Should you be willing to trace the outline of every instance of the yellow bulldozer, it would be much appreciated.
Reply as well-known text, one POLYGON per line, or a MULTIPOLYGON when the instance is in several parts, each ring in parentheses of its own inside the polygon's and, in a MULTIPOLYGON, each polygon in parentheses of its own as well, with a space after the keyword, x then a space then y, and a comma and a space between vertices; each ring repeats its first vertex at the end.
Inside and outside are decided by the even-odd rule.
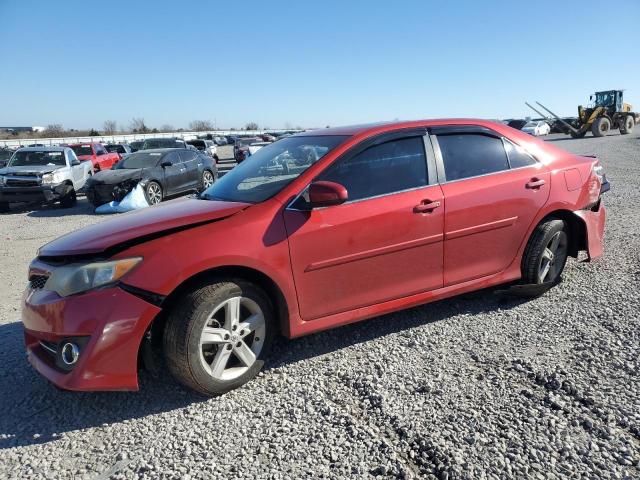
MULTIPOLYGON (((591 104, 586 107, 578 106, 578 116, 576 123, 572 125, 555 114, 539 102, 536 102, 539 106, 555 118, 555 122, 559 123, 561 129, 575 138, 583 138, 590 129, 594 137, 606 136, 611 129, 619 129, 621 134, 629 134, 640 120, 640 114, 632 112, 632 105, 623 102, 623 90, 610 90, 597 92, 590 96, 591 104)), ((525 104, 548 121, 553 122, 552 120, 525 101, 525 104)))

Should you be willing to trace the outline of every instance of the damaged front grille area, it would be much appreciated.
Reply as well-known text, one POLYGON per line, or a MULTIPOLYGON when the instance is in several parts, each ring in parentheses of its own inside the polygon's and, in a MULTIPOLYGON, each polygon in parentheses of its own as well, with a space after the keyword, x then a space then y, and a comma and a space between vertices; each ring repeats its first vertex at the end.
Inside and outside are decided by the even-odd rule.
POLYGON ((31 275, 29 279, 31 289, 42 289, 46 283, 48 279, 48 275, 31 275))

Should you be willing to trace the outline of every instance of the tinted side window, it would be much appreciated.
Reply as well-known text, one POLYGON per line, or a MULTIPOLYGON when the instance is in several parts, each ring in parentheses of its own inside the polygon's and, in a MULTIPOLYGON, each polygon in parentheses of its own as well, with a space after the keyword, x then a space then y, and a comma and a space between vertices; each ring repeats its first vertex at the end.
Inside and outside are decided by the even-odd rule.
POLYGON ((452 134, 437 136, 444 163, 445 173, 447 181, 457 180, 501 171, 509 169, 508 159, 501 139, 481 134, 452 134))
POLYGON ((197 157, 197 153, 194 151, 187 150, 183 151, 180 151, 180 156, 183 162, 187 162, 188 161, 193 160, 197 157))
POLYGON ((509 163, 511 168, 517 168, 536 164, 536 160, 531 157, 522 147, 516 145, 505 139, 504 144, 508 157, 509 163))
POLYGON ((171 152, 162 157, 162 162, 168 161, 175 165, 182 162, 181 161, 180 156, 179 157, 178 152, 171 152))
POLYGON ((333 165, 317 179, 336 182, 346 187, 350 201, 382 195, 427 185, 427 170, 423 140, 420 136, 395 140, 373 146, 353 157, 333 165))

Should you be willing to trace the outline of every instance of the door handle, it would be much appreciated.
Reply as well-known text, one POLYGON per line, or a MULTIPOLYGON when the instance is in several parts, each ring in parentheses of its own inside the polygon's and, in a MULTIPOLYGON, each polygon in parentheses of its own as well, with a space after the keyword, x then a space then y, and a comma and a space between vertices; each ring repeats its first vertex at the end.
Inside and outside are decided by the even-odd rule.
POLYGON ((531 189, 538 189, 546 183, 545 180, 534 177, 526 184, 526 188, 531 189))
POLYGON ((423 200, 420 204, 416 205, 413 209, 414 213, 428 213, 439 207, 441 203, 442 202, 438 201, 423 200))

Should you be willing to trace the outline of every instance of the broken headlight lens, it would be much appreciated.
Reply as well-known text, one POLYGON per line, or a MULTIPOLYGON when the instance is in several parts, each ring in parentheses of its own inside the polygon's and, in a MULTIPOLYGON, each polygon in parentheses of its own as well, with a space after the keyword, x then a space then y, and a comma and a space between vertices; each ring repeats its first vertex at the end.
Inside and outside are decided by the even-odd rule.
POLYGON ((63 182, 65 179, 64 175, 62 172, 58 173, 59 172, 51 172, 53 173, 44 174, 42 177, 42 183, 45 184, 55 184, 63 182))
POLYGON ((68 265, 55 269, 50 276, 44 286, 44 289, 54 291, 63 297, 83 292, 103 286, 115 283, 132 270, 142 261, 142 257, 133 257, 119 260, 68 265))

